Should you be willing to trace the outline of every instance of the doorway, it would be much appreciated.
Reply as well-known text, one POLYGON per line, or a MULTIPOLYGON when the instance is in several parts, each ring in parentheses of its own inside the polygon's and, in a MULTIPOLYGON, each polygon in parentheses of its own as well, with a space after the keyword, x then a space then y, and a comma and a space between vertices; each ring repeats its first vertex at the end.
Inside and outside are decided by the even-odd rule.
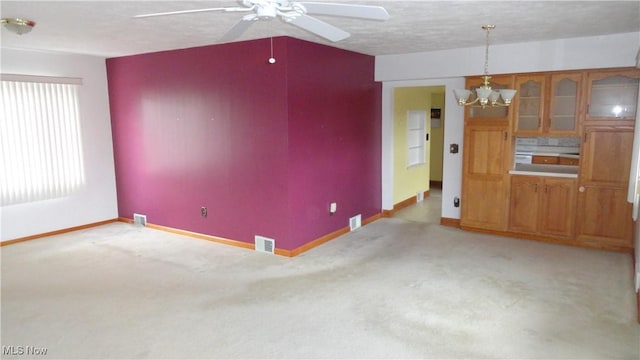
POLYGON ((445 86, 418 86, 414 87, 394 87, 393 97, 393 208, 398 209, 415 202, 416 196, 419 201, 423 195, 431 196, 432 189, 442 190, 443 174, 443 166, 445 115, 445 86))
POLYGON ((444 87, 445 101, 446 106, 443 106, 442 128, 444 133, 443 156, 441 223, 444 221, 450 223, 460 218, 460 209, 456 204, 456 199, 460 197, 461 186, 462 158, 463 145, 462 140, 464 111, 463 107, 458 106, 454 96, 451 96, 453 89, 464 88, 466 80, 462 77, 455 78, 440 78, 388 81, 383 82, 382 87, 382 192, 382 211, 393 211, 394 206, 395 174, 396 130, 394 120, 395 109, 394 104, 394 94, 396 89, 408 87, 444 87))

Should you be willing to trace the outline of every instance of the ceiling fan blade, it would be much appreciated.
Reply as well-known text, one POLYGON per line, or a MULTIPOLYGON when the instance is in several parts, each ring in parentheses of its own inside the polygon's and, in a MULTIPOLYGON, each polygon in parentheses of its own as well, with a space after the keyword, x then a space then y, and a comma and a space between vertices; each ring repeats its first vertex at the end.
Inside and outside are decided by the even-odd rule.
POLYGON ((244 18, 238 22, 228 31, 222 37, 219 41, 223 42, 227 42, 235 39, 241 36, 255 21, 253 20, 245 20, 244 18))
POLYGON ((377 20, 386 20, 390 18, 390 16, 384 7, 376 6, 329 3, 309 2, 296 2, 305 8, 309 14, 325 15, 366 19, 377 20))
POLYGON ((302 15, 285 21, 317 35, 325 38, 333 42, 341 41, 349 37, 350 33, 336 27, 327 23, 307 15, 302 15))
POLYGON ((220 7, 218 8, 207 8, 190 10, 186 10, 166 12, 143 14, 132 16, 135 18, 141 18, 161 16, 174 15, 195 13, 204 12, 222 11, 226 12, 249 11, 253 10, 253 8, 231 7, 220 7))

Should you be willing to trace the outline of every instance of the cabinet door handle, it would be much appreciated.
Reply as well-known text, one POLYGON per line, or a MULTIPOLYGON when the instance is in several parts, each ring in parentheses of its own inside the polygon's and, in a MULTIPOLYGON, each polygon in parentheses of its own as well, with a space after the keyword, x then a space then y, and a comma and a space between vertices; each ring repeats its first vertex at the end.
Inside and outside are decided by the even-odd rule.
POLYGON ((585 187, 584 186, 580 186, 579 188, 579 192, 583 193, 584 191, 585 193, 585 187))

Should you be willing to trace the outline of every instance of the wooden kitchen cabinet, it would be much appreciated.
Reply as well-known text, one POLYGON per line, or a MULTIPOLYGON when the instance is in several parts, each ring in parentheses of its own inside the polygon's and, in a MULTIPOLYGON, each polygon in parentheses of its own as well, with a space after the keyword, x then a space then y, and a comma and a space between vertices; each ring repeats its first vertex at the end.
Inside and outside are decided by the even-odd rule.
POLYGON ((461 201, 461 226, 466 227, 503 231, 507 229, 509 175, 508 171, 511 161, 511 153, 507 126, 480 126, 465 125, 463 163, 463 175, 461 201))
POLYGON ((561 165, 567 165, 578 166, 579 164, 579 158, 577 157, 573 158, 565 157, 560 156, 558 159, 558 164, 561 165))
POLYGON ((579 179, 577 223, 577 241, 599 245, 607 245, 625 248, 632 248, 632 242, 633 222, 631 217, 632 205, 627 202, 627 191, 633 143, 633 126, 627 126, 607 127, 599 126, 584 127, 584 140, 579 179))
POLYGON ((510 206, 509 215, 509 230, 515 232, 558 237, 571 238, 574 233, 574 226, 576 199, 576 179, 570 178, 517 175, 513 175, 511 179, 510 206))
POLYGON ((559 73, 524 75, 517 76, 515 81, 517 93, 514 103, 514 135, 534 136, 551 135, 565 136, 579 135, 579 111, 582 99, 581 97, 583 72, 569 72, 567 73, 559 73))
POLYGON ((541 201, 539 214, 540 218, 539 227, 539 232, 545 235, 551 235, 563 237, 573 237, 575 228, 576 203, 577 179, 548 177, 543 179, 542 186, 541 201))
POLYGON ((579 165, 579 158, 575 157, 575 158, 563 156, 552 156, 538 155, 534 155, 533 154, 531 164, 560 165, 570 165, 575 166, 579 165))
POLYGON ((532 164, 559 164, 559 157, 557 156, 549 156, 537 155, 533 155, 532 158, 532 164))
POLYGON ((521 134, 540 135, 543 131, 543 124, 542 120, 544 115, 544 109, 546 81, 547 76, 543 75, 530 75, 526 76, 517 76, 515 82, 517 91, 514 104, 515 122, 515 134, 521 134))
POLYGON ((579 191, 577 240, 581 242, 604 246, 613 246, 618 248, 629 249, 633 247, 632 239, 633 225, 631 216, 632 206, 627 200, 627 188, 620 188, 604 187, 592 185, 582 185, 579 191))
POLYGON ((537 232, 539 201, 540 196, 538 192, 540 185, 540 177, 534 176, 516 176, 511 177, 510 205, 509 216, 509 230, 517 232, 533 233, 537 232))
POLYGON ((600 125, 624 125, 635 120, 637 108, 638 92, 638 88, 640 80, 640 70, 636 69, 619 69, 615 70, 609 70, 589 71, 587 77, 587 112, 584 120, 585 124, 600 125))
MULTIPOLYGON (((498 87, 513 88, 518 91, 511 108, 490 108, 466 107, 465 120, 460 224, 463 229, 487 231, 504 235, 630 252, 633 248, 633 222, 631 217, 632 205, 626 201, 637 105, 640 69, 625 68, 621 69, 587 70, 507 75, 496 76, 492 79, 498 87), (509 174, 513 167, 515 137, 569 137, 581 140, 579 155, 533 154, 529 169, 544 169, 555 166, 562 171, 571 166, 578 166, 578 178, 523 174, 515 170, 509 174)), ((479 86, 480 77, 467 78, 467 90, 479 86)))

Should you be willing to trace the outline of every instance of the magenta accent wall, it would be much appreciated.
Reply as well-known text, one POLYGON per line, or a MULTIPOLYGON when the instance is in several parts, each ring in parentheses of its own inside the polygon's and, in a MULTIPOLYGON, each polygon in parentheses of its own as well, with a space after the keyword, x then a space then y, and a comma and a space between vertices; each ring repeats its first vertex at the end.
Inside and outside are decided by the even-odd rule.
POLYGON ((348 225, 348 218, 359 212, 365 218, 381 211, 380 167, 381 145, 380 86, 373 81, 373 57, 290 38, 274 38, 276 64, 267 64, 270 51, 267 39, 108 59, 107 66, 114 146, 119 216, 131 218, 134 212, 146 215, 150 223, 251 243, 255 234, 275 238, 277 248, 292 250, 319 237, 348 225), (328 216, 328 206, 331 201, 338 203, 338 214, 328 216), (200 216, 200 206, 208 206, 209 215, 205 218, 200 216))
POLYGON ((348 225, 350 217, 361 214, 363 220, 381 212, 381 85, 372 81, 374 72, 374 57, 356 54, 339 49, 300 41, 291 41, 288 51, 288 68, 289 164, 290 233, 294 242, 307 242, 348 225), (338 211, 335 215, 329 216, 330 202, 336 202, 338 211))

